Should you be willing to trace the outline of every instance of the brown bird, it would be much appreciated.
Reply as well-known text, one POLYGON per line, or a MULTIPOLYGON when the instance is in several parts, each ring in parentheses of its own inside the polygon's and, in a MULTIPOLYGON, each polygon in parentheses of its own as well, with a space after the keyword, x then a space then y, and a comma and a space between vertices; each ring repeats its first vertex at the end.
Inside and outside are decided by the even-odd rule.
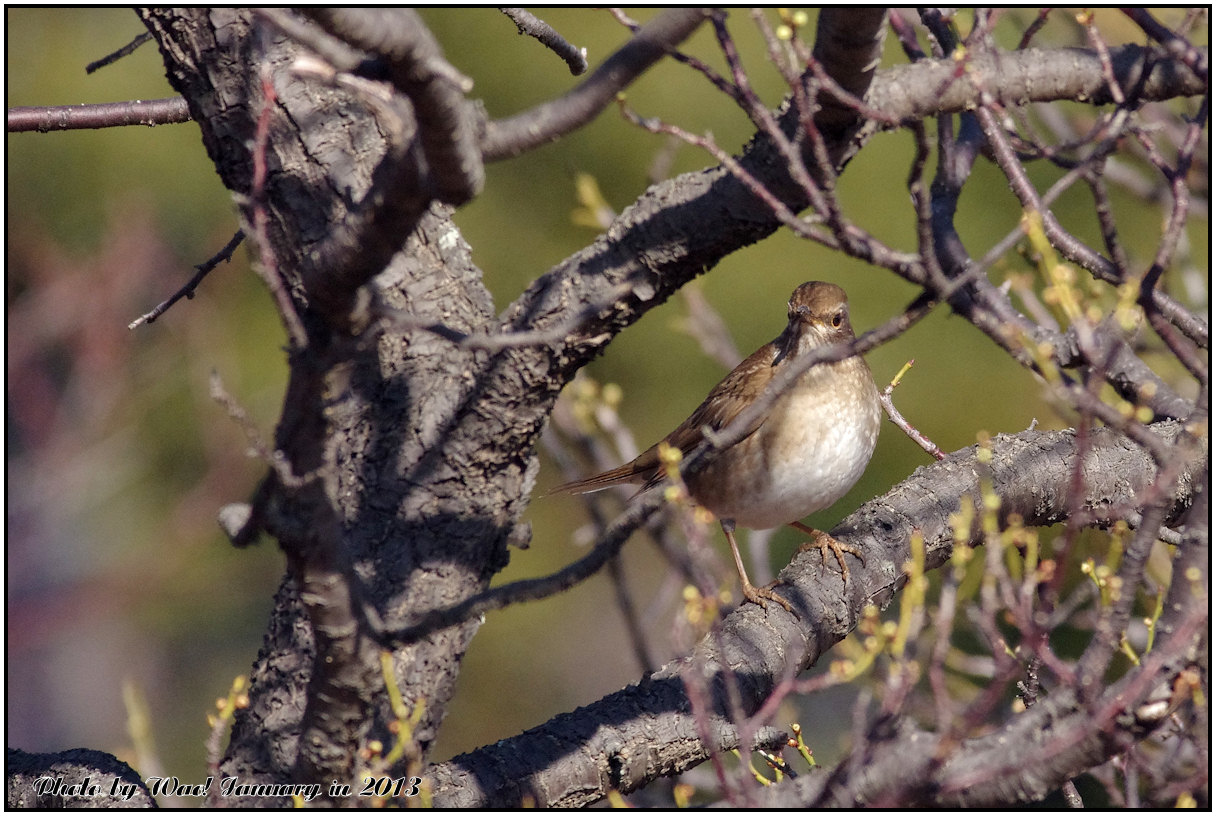
MULTIPOLYGON (((711 463, 685 479, 692 498, 717 516, 732 550, 745 598, 763 607, 772 599, 791 611, 790 604, 769 587, 755 588, 747 576, 734 536, 735 524, 754 529, 768 529, 788 524, 812 536, 805 546, 817 546, 826 562, 828 549, 836 556, 846 585, 849 571, 843 555, 847 552, 861 558, 861 552, 799 522, 804 516, 832 505, 857 482, 873 454, 880 425, 880 402, 872 374, 860 355, 840 361, 814 365, 778 396, 764 415, 755 420, 743 439, 718 453, 711 463)), ((624 483, 641 483, 644 491, 661 483, 666 475, 658 451, 663 442, 687 454, 704 439, 703 428, 719 431, 762 395, 779 372, 813 350, 854 340, 846 294, 839 286, 824 282, 807 282, 795 289, 788 303, 788 325, 777 338, 748 356, 715 387, 692 415, 661 441, 628 463, 604 473, 558 486, 551 493, 587 493, 624 483)))

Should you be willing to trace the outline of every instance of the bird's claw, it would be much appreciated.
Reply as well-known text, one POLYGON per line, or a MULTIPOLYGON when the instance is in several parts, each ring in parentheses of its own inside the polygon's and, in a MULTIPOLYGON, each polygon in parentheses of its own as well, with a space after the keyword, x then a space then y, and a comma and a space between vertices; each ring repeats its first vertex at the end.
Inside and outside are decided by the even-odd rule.
POLYGON ((834 556, 840 567, 843 582, 847 586, 849 575, 849 569, 844 557, 845 553, 851 554, 858 558, 864 566, 865 560, 862 551, 858 548, 852 545, 841 543, 828 534, 824 532, 808 528, 803 531, 813 536, 799 547, 799 553, 814 547, 820 551, 823 565, 827 566, 829 550, 834 556))

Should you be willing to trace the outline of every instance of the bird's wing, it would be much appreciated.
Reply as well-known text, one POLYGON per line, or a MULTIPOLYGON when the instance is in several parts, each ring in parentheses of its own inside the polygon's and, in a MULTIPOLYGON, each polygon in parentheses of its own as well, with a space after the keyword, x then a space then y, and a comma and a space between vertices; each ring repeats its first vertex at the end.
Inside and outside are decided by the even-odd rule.
MULTIPOLYGON (((679 426, 663 439, 643 452, 631 462, 588 478, 566 483, 552 489, 549 493, 588 493, 621 484, 642 484, 644 490, 657 484, 665 477, 659 455, 659 446, 665 443, 687 455, 704 439, 703 428, 707 426, 716 431, 726 426, 737 416, 767 387, 775 372, 774 359, 778 352, 775 344, 768 344, 759 349, 743 361, 712 389, 700 406, 679 426)), ((759 428, 763 421, 763 416, 754 419, 744 438, 759 428)))
MULTIPOLYGON (((704 440, 703 428, 707 426, 714 431, 720 430, 732 422, 766 388, 773 378, 776 368, 773 364, 776 351, 772 343, 759 349, 743 361, 712 389, 700 406, 678 427, 663 440, 686 455, 704 440)), ((742 439, 756 431, 764 421, 762 415, 753 419, 742 439)))

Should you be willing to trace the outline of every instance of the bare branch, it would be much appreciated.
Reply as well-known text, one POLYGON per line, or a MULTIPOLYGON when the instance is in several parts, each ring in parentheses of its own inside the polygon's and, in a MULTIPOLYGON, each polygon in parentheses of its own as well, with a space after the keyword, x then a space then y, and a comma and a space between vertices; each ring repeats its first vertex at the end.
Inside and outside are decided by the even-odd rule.
MULTIPOLYGON (((687 667, 713 679, 713 721, 720 735, 729 735, 730 710, 719 684, 728 672, 739 679, 743 710, 747 715, 759 709, 779 679, 808 666, 855 625, 866 602, 888 603, 904 580, 902 565, 909 557, 908 544, 913 522, 925 538, 927 569, 946 563, 957 538, 950 518, 964 495, 979 496, 976 448, 967 448, 922 469, 886 495, 869 502, 831 531, 834 538, 862 545, 868 557, 844 599, 840 583, 821 581, 818 556, 800 556, 779 575, 800 609, 798 618, 774 606, 767 612, 747 603, 738 609, 688 657, 677 660, 633 686, 527 732, 432 767, 436 805, 444 807, 508 807, 530 798, 542 807, 574 807, 599 800, 610 789, 627 793, 661 775, 673 774, 705 759, 711 751, 732 747, 731 743, 703 746, 672 745, 655 735, 697 732, 679 676, 687 667), (580 734, 580 751, 553 753, 552 746, 565 744, 571 734, 580 734), (785 665, 768 664, 778 654, 785 665)), ((1067 513, 1077 453, 1074 432, 1030 432, 994 438, 991 477, 1004 514, 1019 514, 1028 525, 1051 525, 1067 513)), ((1083 461, 1085 503, 1120 501, 1152 482, 1157 471, 1150 457, 1126 446, 1117 432, 1096 431, 1083 461)), ((1189 504, 1205 464, 1195 461, 1172 494, 1170 516, 1177 518, 1189 504)), ((1178 436, 1178 423, 1161 423, 1152 429, 1167 445, 1178 436)), ((983 541, 978 526, 970 532, 973 545, 983 541)))
POLYGON ((1171 55, 1185 62, 1204 82, 1208 81, 1209 68, 1207 51, 1194 46, 1178 35, 1171 31, 1154 18, 1146 9, 1130 7, 1121 9, 1132 20, 1149 36, 1163 45, 1171 55))
POLYGON ((578 49, 568 42, 549 25, 524 9, 516 7, 503 7, 499 10, 515 24, 520 34, 532 37, 561 57, 567 64, 572 75, 579 76, 587 71, 586 48, 578 49))
POLYGON ((152 36, 150 32, 145 31, 135 37, 130 43, 102 58, 86 65, 86 74, 90 74, 129 55, 142 45, 152 40, 152 36))
MULTIPOLYGON (((926 60, 884 71, 868 101, 872 105, 902 120, 972 110, 980 104, 982 89, 988 89, 994 103, 1011 108, 1035 102, 1049 102, 1067 99, 1100 105, 1113 102, 1099 54, 1087 49, 1072 48, 1064 49, 1029 49, 1015 52, 993 51, 969 55, 966 81, 956 78, 957 65, 953 59, 926 60)), ((1154 58, 1154 52, 1141 46, 1125 45, 1109 50, 1115 78, 1126 97, 1144 102, 1205 94, 1206 84, 1179 62, 1154 58)))
MULTIPOLYGON (((820 10, 813 54, 816 61, 823 66, 825 73, 837 82, 844 93, 858 99, 864 98, 869 90, 880 60, 886 30, 887 10, 882 7, 831 6, 820 10)), ((857 121, 857 110, 843 99, 824 94, 820 99, 821 108, 816 114, 816 122, 822 127, 831 130, 850 126, 857 121)))
POLYGON ((243 230, 238 230, 226 245, 215 255, 207 261, 195 267, 195 275, 180 289, 169 298, 159 304, 152 310, 128 324, 128 329, 134 329, 143 324, 151 324, 182 298, 192 299, 198 286, 206 275, 222 262, 230 261, 233 254, 245 237, 243 230))
POLYGON ((989 808, 1014 803, 1037 803, 1074 776, 1126 751, 1133 743, 1166 726, 1169 718, 1150 715, 1167 707, 1151 701, 1156 688, 1171 686, 1185 664, 1178 658, 1201 630, 1202 614, 1192 614, 1157 657, 1122 681, 1108 687, 1097 710, 1083 706, 1069 690, 1056 693, 993 734, 947 746, 938 735, 906 727, 881 744, 868 746, 865 765, 854 779, 844 782, 839 775, 807 775, 787 786, 778 786, 765 792, 762 806, 780 808, 856 807, 860 803, 895 800, 907 807, 989 808), (950 749, 943 762, 936 761, 946 747, 950 749))
POLYGON ((167 99, 94 104, 70 106, 20 107, 9 108, 7 114, 7 132, 47 132, 78 129, 91 129, 135 125, 153 126, 188 122, 192 118, 183 97, 167 99))
POLYGON ((540 145, 553 141, 589 121, 611 103, 619 92, 686 38, 707 18, 703 9, 669 9, 662 12, 638 31, 631 40, 601 65, 579 86, 560 98, 504 120, 489 122, 481 142, 482 152, 488 162, 518 155, 540 145))

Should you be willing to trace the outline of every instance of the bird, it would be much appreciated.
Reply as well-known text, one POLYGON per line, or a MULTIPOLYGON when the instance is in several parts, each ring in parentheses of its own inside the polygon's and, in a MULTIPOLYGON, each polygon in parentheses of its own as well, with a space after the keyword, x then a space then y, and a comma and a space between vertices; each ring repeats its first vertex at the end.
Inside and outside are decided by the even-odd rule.
MULTIPOLYGON (((706 466, 684 477, 691 498, 718 518, 732 552, 745 599, 764 608, 771 599, 792 613, 791 604, 769 586, 756 588, 749 579, 734 536, 736 526, 762 530, 789 525, 811 536, 801 549, 818 547, 826 567, 829 550, 836 557, 846 588, 850 571, 844 557, 847 552, 864 561, 861 551, 799 521, 807 515, 835 504, 857 482, 873 455, 880 427, 881 409, 878 391, 868 365, 859 354, 838 361, 817 363, 800 375, 746 429, 746 436, 718 453, 706 466)), ((720 431, 762 396, 776 377, 815 350, 855 340, 844 289, 829 282, 809 281, 795 288, 788 302, 788 323, 780 335, 751 354, 726 375, 682 424, 630 462, 604 472, 557 486, 550 493, 582 494, 624 484, 641 484, 641 493, 664 482, 668 474, 660 454, 665 445, 687 454, 706 438, 703 430, 720 431)))

